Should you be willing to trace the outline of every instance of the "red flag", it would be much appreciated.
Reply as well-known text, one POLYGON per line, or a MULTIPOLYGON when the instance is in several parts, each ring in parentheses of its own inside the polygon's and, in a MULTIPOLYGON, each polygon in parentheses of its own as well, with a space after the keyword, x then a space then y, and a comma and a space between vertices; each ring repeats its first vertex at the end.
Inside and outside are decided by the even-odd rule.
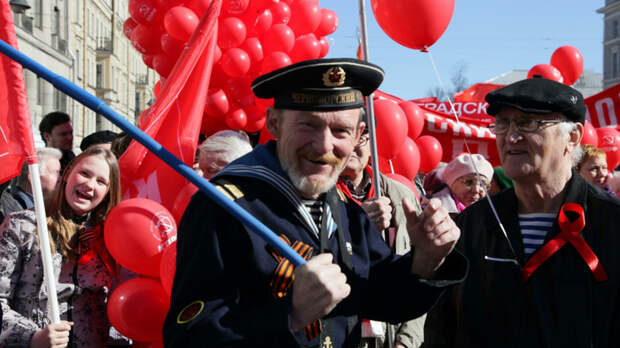
MULTIPOLYGON (((213 1, 202 19, 183 53, 176 63, 156 101, 141 117, 139 127, 146 133, 189 166, 193 164, 211 73, 217 36, 217 18, 220 12, 221 0, 213 1)), ((140 144, 133 140, 126 152, 119 160, 124 198, 142 197, 157 201, 171 210, 178 194, 188 181, 140 144)))
MULTIPOLYGON (((0 55, 0 169, 0 184, 18 175, 24 160, 27 159, 30 164, 38 162, 34 145, 31 122, 25 89, 22 66, 4 55, 0 55)), ((0 1, 0 39, 17 49, 17 41, 12 14, 8 1, 0 1)))

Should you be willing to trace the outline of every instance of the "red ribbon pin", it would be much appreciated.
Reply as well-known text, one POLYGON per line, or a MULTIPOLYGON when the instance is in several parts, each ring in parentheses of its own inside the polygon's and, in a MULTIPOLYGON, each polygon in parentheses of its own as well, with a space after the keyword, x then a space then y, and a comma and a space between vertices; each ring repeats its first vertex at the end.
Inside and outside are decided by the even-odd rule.
POLYGON ((596 255, 585 241, 579 234, 585 226, 585 220, 584 211, 581 205, 574 203, 566 203, 561 208, 558 217, 558 223, 561 231, 557 236, 547 243, 530 258, 522 271, 522 275, 524 283, 528 281, 529 278, 538 267, 568 242, 573 245, 587 264, 593 274, 596 281, 599 282, 608 280, 607 274, 596 255), (578 218, 571 222, 565 214, 570 211, 578 214, 578 218))

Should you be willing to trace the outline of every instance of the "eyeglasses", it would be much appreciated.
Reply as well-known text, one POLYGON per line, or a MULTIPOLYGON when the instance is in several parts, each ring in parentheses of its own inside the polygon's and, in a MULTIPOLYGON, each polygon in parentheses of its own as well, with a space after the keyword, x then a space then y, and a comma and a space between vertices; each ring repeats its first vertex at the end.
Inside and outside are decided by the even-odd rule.
POLYGON ((362 135, 361 135, 358 141, 358 145, 360 146, 364 146, 368 143, 369 139, 369 134, 364 134, 362 135))
POLYGON ((538 131, 542 125, 549 124, 554 124, 564 122, 563 120, 558 119, 544 120, 528 118, 522 118, 510 120, 511 119, 503 119, 499 118, 494 121, 496 122, 488 126, 491 132, 495 134, 505 134, 510 127, 510 123, 514 122, 518 131, 525 133, 529 133, 538 131))
POLYGON ((464 177, 466 178, 461 178, 457 180, 469 190, 471 190, 477 187, 478 186, 483 187, 488 190, 490 188, 490 184, 483 179, 480 181, 476 178, 470 178, 464 177))

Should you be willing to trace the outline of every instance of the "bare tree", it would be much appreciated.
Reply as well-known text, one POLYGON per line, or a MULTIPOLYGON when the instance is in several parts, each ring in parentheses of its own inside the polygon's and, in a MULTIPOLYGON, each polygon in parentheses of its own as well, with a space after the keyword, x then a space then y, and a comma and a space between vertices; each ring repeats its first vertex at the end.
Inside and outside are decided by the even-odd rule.
POLYGON ((469 87, 469 83, 466 74, 468 67, 468 63, 461 61, 452 68, 452 73, 450 79, 452 86, 446 87, 447 91, 446 90, 447 96, 444 92, 442 88, 438 86, 432 87, 427 90, 427 97, 435 97, 442 101, 446 101, 448 96, 451 98, 453 94, 461 91, 469 87))

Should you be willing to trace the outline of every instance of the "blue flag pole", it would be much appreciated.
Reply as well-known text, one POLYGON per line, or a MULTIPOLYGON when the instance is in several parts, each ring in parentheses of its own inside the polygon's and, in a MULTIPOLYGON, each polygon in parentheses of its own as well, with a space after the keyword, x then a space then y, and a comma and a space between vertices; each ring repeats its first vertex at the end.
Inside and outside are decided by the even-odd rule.
POLYGON ((130 137, 137 141, 176 171, 195 185, 206 195, 256 233, 279 252, 282 256, 287 258, 296 266, 304 264, 305 260, 271 230, 249 213, 228 198, 206 180, 185 164, 161 145, 137 127, 126 120, 101 100, 82 89, 67 79, 54 73, 0 39, 0 52, 19 63, 25 68, 33 72, 50 83, 55 87, 95 112, 100 114, 127 133, 130 137))

